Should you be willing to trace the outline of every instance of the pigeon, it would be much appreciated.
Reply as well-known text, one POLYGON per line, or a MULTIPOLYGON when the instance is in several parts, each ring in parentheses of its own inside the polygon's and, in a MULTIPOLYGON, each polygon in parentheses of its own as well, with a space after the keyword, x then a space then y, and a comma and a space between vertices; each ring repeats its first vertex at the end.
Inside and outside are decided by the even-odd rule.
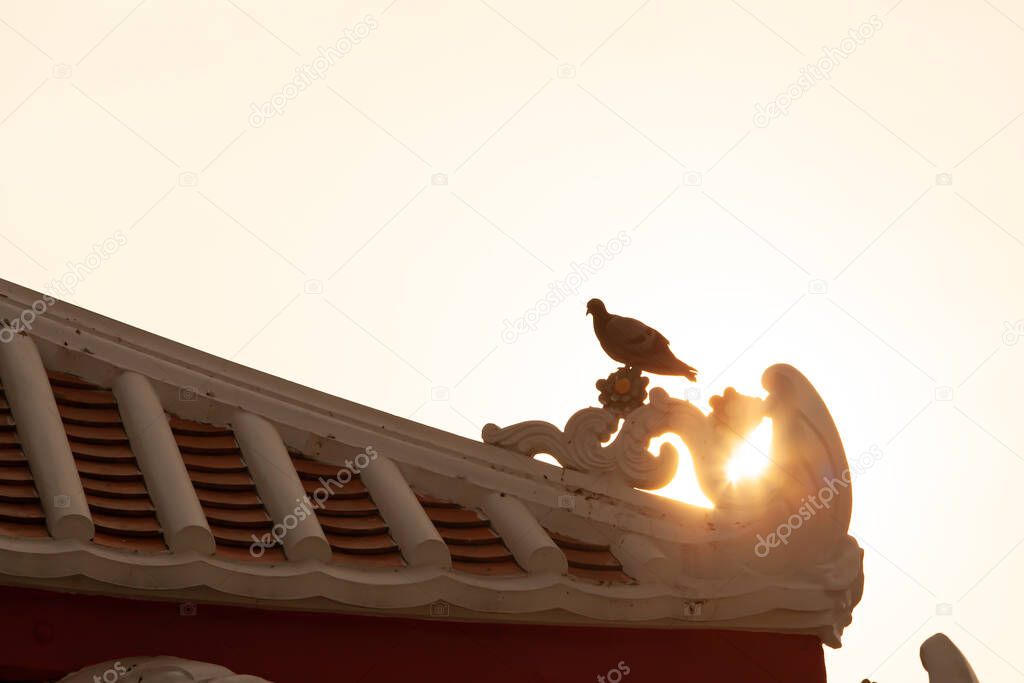
POLYGON ((675 357, 669 348, 669 342, 661 333, 636 319, 610 314, 601 299, 590 299, 587 305, 587 314, 592 315, 595 334, 605 352, 613 359, 624 364, 628 368, 636 368, 653 374, 662 375, 682 376, 692 381, 696 381, 697 370, 675 357))

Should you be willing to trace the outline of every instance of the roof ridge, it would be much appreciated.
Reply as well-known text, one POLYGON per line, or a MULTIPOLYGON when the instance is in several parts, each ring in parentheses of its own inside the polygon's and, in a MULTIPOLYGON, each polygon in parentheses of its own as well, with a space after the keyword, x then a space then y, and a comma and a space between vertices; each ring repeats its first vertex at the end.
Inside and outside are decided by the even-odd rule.
MULTIPOLYGON (((592 473, 532 461, 530 423, 512 428, 519 453, 461 437, 275 377, 0 280, 0 313, 18 321, 0 330, 0 376, 52 539, 14 538, 0 526, 0 573, 25 579, 24 569, 63 558, 96 581, 112 584, 126 562, 140 567, 140 589, 184 585, 165 569, 178 566, 192 578, 184 583, 246 596, 285 600, 313 595, 369 608, 411 607, 442 599, 471 611, 547 613, 556 608, 599 622, 660 619, 816 633, 833 645, 860 598, 861 550, 849 535, 849 482, 801 533, 759 555, 755 541, 781 524, 820 471, 838 476, 846 463, 840 440, 825 406, 807 380, 790 366, 772 366, 763 376, 771 404, 783 407, 782 452, 798 465, 799 476, 774 488, 759 506, 733 491, 722 491, 719 508, 706 510, 634 489, 593 454, 616 458, 615 466, 637 472, 629 460, 645 449, 644 431, 655 425, 672 427, 672 415, 683 414, 702 430, 718 429, 711 417, 666 396, 652 402, 651 421, 622 430, 608 451, 573 452, 594 465, 592 473), (113 526, 107 507, 144 495, 151 497, 168 552, 145 547, 127 559, 92 542, 98 521, 113 526), (296 467, 295 455, 338 468, 339 489, 356 479, 365 490, 338 492, 322 478, 314 482, 296 467), (101 488, 110 501, 94 510, 82 479, 115 478, 101 488), (395 590, 370 591, 377 602, 364 606, 351 585, 376 585, 393 574, 395 590), (339 565, 337 553, 368 559, 354 574, 339 565), (122 465, 108 443, 115 436, 135 462, 122 465), (531 597, 513 607, 500 599, 510 591, 531 597), (397 549, 405 563, 376 562, 397 549), (454 500, 460 507, 438 506, 430 499, 454 500), (622 618, 623 599, 637 606, 622 618), (301 575, 309 584, 288 584, 301 575)), ((551 426, 546 437, 566 448, 591 448, 551 426)), ((154 533, 153 525, 120 523, 126 532, 154 533)), ((53 566, 29 574, 64 578, 53 566)), ((722 442, 702 455, 723 456, 722 442)))

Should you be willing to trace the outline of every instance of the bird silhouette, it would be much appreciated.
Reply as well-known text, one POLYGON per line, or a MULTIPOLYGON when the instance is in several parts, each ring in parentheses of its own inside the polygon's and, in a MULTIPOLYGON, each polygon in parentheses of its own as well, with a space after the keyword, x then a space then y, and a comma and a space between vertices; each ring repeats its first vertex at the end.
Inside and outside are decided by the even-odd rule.
POLYGON ((669 347, 669 342, 661 333, 640 321, 632 318, 610 314, 602 301, 596 298, 590 300, 587 305, 587 314, 592 315, 595 334, 605 352, 613 359, 624 364, 628 368, 635 368, 654 374, 663 375, 682 376, 692 381, 696 381, 697 370, 675 357, 669 347))

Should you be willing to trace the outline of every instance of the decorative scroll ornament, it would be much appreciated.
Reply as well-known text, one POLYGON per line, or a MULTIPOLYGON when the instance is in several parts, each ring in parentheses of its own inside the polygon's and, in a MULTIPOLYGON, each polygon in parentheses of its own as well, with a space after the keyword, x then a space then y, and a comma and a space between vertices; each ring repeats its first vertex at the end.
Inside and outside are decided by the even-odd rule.
MULTIPOLYGON (((635 488, 654 489, 667 485, 676 475, 680 453, 670 444, 663 444, 657 457, 647 449, 651 440, 669 432, 678 435, 689 450, 700 487, 717 509, 751 510, 749 518, 769 522, 768 507, 787 517, 828 484, 828 509, 816 514, 812 526, 826 526, 818 540, 831 542, 844 535, 848 526, 851 496, 849 470, 839 436, 825 404, 807 379, 790 365, 775 365, 765 371, 761 381, 768 393, 766 400, 740 394, 731 388, 710 400, 712 411, 706 414, 688 401, 672 398, 660 387, 650 391, 650 401, 619 417, 623 411, 606 408, 586 408, 574 414, 562 429, 544 421, 528 421, 501 428, 489 423, 483 428, 482 439, 487 443, 528 456, 547 453, 567 469, 608 476, 635 488), (736 448, 766 416, 772 420, 773 435, 769 458, 771 462, 759 479, 740 483, 730 481, 726 468, 736 448)), ((808 540, 816 534, 803 534, 808 540)))
MULTIPOLYGON (((589 476, 565 478, 568 485, 598 491, 596 477, 643 489, 659 489, 675 478, 680 454, 670 443, 663 444, 657 457, 649 451, 650 440, 666 433, 678 434, 688 449, 699 486, 713 507, 707 510, 674 505, 669 520, 694 543, 681 560, 685 576, 720 580, 725 569, 754 576, 805 576, 825 587, 826 593, 841 601, 840 611, 848 615, 863 593, 862 552, 848 532, 852 503, 852 477, 838 432, 827 408, 810 382, 791 365, 774 365, 764 372, 761 383, 768 392, 765 399, 742 395, 731 388, 710 400, 711 411, 706 414, 687 401, 672 398, 661 388, 651 390, 649 401, 621 417, 605 408, 588 408, 575 413, 562 429, 541 421, 525 422, 501 428, 491 424, 484 427, 483 441, 525 456, 549 454, 564 467, 589 476), (738 446, 766 416, 771 420, 772 434, 768 466, 756 477, 731 481, 728 467, 738 446)), ((850 621, 848 616, 823 638, 837 644, 843 626, 850 621)))
MULTIPOLYGON (((695 458, 701 461, 716 459, 716 454, 733 448, 738 440, 744 438, 762 419, 763 411, 761 399, 743 396, 730 389, 718 404, 718 410, 707 416, 688 401, 671 398, 664 389, 656 388, 650 392, 650 402, 630 410, 628 400, 602 408, 587 408, 574 413, 562 431, 548 422, 526 421, 502 429, 490 423, 484 427, 482 437, 485 442, 528 455, 549 454, 565 468, 592 473, 608 473, 637 488, 654 489, 667 485, 674 477, 678 468, 679 454, 670 444, 664 443, 657 458, 647 449, 651 439, 670 432, 679 435, 695 458), (627 413, 615 439, 604 446, 619 425, 621 413, 627 413)), ((621 370, 606 379, 606 386, 625 370, 621 370)), ((602 388, 602 400, 608 388, 602 388)))

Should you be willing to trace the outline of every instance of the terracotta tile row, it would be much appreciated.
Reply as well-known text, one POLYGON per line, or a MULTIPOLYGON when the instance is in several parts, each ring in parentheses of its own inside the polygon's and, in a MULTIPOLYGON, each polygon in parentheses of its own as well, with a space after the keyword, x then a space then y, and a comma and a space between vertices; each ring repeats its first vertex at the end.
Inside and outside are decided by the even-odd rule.
POLYGON ((489 520, 481 513, 461 506, 456 503, 420 494, 417 498, 448 547, 452 557, 453 568, 459 571, 488 576, 515 575, 524 573, 499 535, 492 527, 489 520))
POLYGON ((338 564, 368 568, 391 568, 405 566, 401 553, 369 492, 358 475, 331 465, 315 461, 296 451, 291 451, 292 463, 300 478, 323 531, 333 551, 333 561, 338 564))
POLYGON ((45 518, 26 458, 21 449, 13 417, 6 399, 2 384, 0 384, 0 535, 40 538, 48 537, 45 518))
POLYGON ((238 561, 281 563, 286 560, 283 551, 270 535, 274 525, 260 498, 231 429, 189 420, 169 415, 169 424, 216 543, 216 555, 238 561), (264 543, 255 553, 250 550, 254 543, 254 538, 264 543))
POLYGON ((69 374, 49 372, 50 381, 96 529, 93 543, 132 552, 167 552, 160 525, 124 428, 113 392, 69 374))
POLYGON ((564 553, 568 561, 569 573, 573 577, 597 582, 616 583, 636 583, 633 579, 624 573, 621 563, 611 553, 609 545, 585 542, 571 537, 549 531, 549 535, 564 553))
MULTIPOLYGON (((51 371, 50 381, 96 527, 95 543, 126 550, 156 552, 167 551, 154 508, 132 451, 112 391, 71 375, 51 371)), ((216 542, 217 555, 239 561, 285 562, 284 550, 269 537, 274 525, 259 496, 231 428, 168 416, 169 424, 216 542), (249 550, 255 539, 269 538, 271 545, 254 554, 249 550)), ((359 476, 291 451, 292 461, 338 564, 374 568, 403 567, 402 555, 370 494, 359 476)), ((418 500, 448 546, 456 571, 492 576, 523 574, 507 546, 482 513, 445 500, 418 494, 418 500)), ((45 517, 0 384, 0 534, 46 537, 45 517)), ((632 582, 606 546, 584 542, 552 533, 569 560, 570 572, 575 577, 602 582, 632 582)))

